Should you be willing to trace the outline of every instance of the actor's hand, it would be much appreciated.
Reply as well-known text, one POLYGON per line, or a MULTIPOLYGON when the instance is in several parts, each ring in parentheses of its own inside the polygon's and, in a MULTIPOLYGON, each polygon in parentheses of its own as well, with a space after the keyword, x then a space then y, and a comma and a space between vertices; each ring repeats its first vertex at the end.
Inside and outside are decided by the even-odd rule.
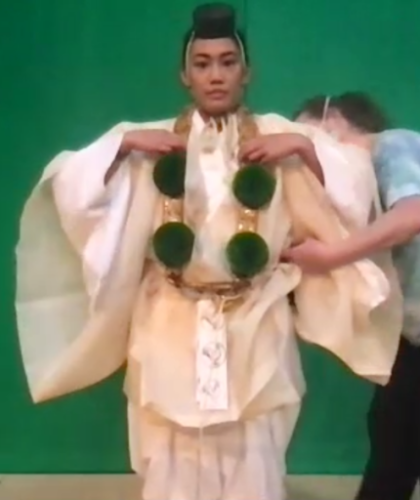
POLYGON ((339 266, 332 246, 325 244, 313 239, 308 239, 296 246, 290 248, 283 253, 280 260, 296 264, 298 266, 305 272, 313 274, 320 274, 328 272, 339 266))
POLYGON ((140 151, 148 154, 155 155, 170 153, 176 151, 184 151, 186 147, 185 141, 177 135, 171 132, 164 130, 151 130, 135 130, 128 132, 124 135, 123 142, 121 148, 121 153, 128 153, 131 151, 140 151))
POLYGON ((280 161, 295 154, 299 154, 307 147, 312 147, 311 140, 301 134, 293 133, 284 133, 280 134, 275 134, 263 135, 250 140, 244 144, 239 153, 239 160, 247 162, 252 162, 271 163, 280 161))

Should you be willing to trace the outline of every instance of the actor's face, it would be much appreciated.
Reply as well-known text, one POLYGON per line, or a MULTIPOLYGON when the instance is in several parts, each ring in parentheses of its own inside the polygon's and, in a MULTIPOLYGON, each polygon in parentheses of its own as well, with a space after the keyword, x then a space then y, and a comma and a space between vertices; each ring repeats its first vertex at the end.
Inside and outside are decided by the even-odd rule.
POLYGON ((182 74, 182 81, 189 90, 197 106, 201 111, 210 116, 219 116, 233 110, 241 101, 244 88, 248 80, 248 72, 243 60, 240 50, 233 40, 227 39, 204 40, 198 39, 193 42, 189 52, 185 69, 182 74))

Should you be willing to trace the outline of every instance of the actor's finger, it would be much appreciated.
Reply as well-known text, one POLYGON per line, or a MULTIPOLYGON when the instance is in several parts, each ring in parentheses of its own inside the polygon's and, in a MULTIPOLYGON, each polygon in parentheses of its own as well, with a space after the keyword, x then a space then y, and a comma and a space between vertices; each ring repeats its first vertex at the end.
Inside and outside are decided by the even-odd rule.
POLYGON ((173 134, 168 138, 168 144, 175 150, 185 150, 186 148, 186 141, 181 137, 177 135, 173 134))
POLYGON ((247 161, 257 162, 261 162, 265 159, 264 158, 266 155, 263 149, 261 147, 260 149, 256 149, 249 153, 244 159, 248 160, 247 161))
POLYGON ((258 139, 254 139, 247 141, 240 149, 238 155, 240 159, 244 159, 252 152, 260 147, 260 143, 259 143, 258 139))

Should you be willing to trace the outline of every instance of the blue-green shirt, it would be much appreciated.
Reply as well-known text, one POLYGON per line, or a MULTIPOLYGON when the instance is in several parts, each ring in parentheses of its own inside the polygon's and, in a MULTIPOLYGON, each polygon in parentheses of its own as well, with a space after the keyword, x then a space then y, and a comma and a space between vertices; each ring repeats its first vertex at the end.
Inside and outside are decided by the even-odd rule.
MULTIPOLYGON (((379 190, 384 208, 389 209, 400 200, 415 196, 420 196, 420 134, 409 130, 389 130, 378 135, 373 152, 373 161, 378 182, 379 190)), ((394 249, 394 261, 400 277, 405 303, 404 334, 420 344, 420 234, 410 242, 394 249)))

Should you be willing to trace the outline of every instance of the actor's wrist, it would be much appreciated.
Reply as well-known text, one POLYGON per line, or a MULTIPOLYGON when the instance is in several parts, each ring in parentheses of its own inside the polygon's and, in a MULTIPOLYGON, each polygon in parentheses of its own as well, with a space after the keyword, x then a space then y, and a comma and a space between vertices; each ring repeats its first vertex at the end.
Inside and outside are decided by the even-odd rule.
POLYGON ((310 155, 314 154, 314 147, 313 143, 309 138, 305 136, 297 133, 294 139, 294 144, 295 154, 299 155, 304 160, 310 155))
POLYGON ((133 140, 133 134, 130 132, 126 132, 123 136, 121 144, 119 149, 118 156, 119 157, 123 157, 127 155, 131 152, 134 147, 133 140))

